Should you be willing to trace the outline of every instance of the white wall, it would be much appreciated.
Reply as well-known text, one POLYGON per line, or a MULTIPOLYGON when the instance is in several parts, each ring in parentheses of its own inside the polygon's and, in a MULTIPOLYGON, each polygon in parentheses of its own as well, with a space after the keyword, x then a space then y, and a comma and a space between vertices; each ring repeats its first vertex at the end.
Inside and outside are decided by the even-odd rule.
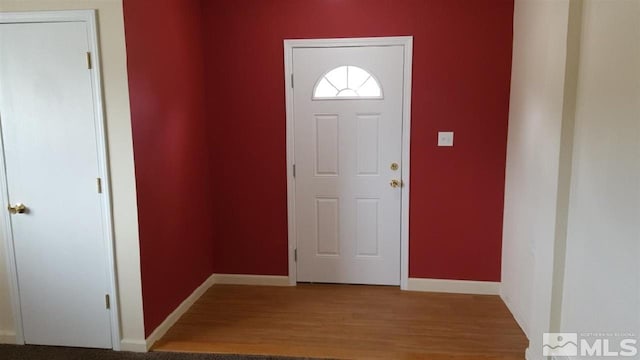
POLYGON ((631 332, 640 336, 640 0, 584 0, 583 5, 579 69, 578 74, 572 171, 561 321, 561 330, 567 332, 631 332))
POLYGON ((515 0, 514 45, 504 224, 502 296, 530 339, 527 359, 542 359, 542 332, 640 332, 640 0, 515 0))
MULTIPOLYGON (((140 267, 137 210, 130 115, 122 0, 0 0, 0 11, 68 10, 73 9, 97 9, 103 80, 112 189, 116 251, 116 260, 121 318, 121 334, 123 338, 123 349, 145 350, 140 267)), ((0 239, 0 327, 0 340, 10 340, 15 330, 10 303, 4 239, 0 239)))
POLYGON ((549 327, 549 317, 540 317, 534 314, 549 313, 551 304, 551 291, 559 173, 559 159, 563 113, 563 99, 566 56, 567 22, 569 11, 569 1, 516 0, 514 15, 514 41, 507 160, 502 266, 502 297, 522 327, 533 343, 541 339, 541 329, 549 327))

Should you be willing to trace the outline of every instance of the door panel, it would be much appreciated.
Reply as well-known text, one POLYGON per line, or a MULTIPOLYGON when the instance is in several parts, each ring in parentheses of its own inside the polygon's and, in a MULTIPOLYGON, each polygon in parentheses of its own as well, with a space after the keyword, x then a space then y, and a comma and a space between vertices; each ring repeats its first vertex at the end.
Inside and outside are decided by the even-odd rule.
POLYGON ((25 214, 13 214, 11 218, 24 334, 26 343, 32 344, 111 348, 110 320, 104 297, 108 292, 107 254, 104 236, 101 197, 97 190, 99 173, 91 71, 87 67, 88 42, 86 24, 82 22, 0 24, 0 117, 10 204, 23 203, 29 208, 25 214))
POLYGON ((379 135, 380 115, 377 114, 373 115, 358 115, 356 120, 357 124, 356 144, 357 150, 356 167, 357 165, 357 175, 361 176, 366 175, 378 176, 380 163, 380 139, 379 135))
POLYGON ((334 115, 315 115, 315 152, 316 176, 338 176, 339 149, 338 142, 338 116, 334 115))
POLYGON ((388 183, 393 179, 400 179, 402 169, 391 170, 391 163, 401 164, 402 136, 403 72, 404 52, 401 46, 373 47, 298 48, 293 49, 294 95, 294 134, 296 225, 298 248, 297 281, 343 283, 400 285, 400 252, 401 188, 392 188, 388 183), (321 87, 321 99, 314 99, 314 87, 321 87), (376 80, 382 89, 379 94, 375 88, 376 80), (359 99, 359 91, 366 96, 359 99))

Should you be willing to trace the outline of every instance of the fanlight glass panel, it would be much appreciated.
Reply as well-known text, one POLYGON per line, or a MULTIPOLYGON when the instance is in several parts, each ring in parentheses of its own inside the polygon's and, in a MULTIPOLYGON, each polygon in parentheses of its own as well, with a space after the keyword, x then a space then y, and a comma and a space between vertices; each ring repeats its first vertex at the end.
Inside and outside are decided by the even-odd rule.
POLYGON ((380 85, 373 75, 361 68, 354 66, 340 66, 326 73, 316 84, 313 94, 313 99, 378 99, 382 98, 382 90, 380 85))

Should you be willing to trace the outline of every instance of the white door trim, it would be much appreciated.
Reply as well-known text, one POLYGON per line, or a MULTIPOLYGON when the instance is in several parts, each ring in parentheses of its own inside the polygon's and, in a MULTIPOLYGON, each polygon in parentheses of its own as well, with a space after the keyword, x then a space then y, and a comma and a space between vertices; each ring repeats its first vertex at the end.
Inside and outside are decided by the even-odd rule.
POLYGON ((297 272, 295 258, 295 252, 297 245, 295 222, 295 179, 293 175, 294 155, 294 112, 292 80, 293 58, 293 48, 363 47, 372 46, 401 46, 404 50, 404 77, 403 100, 402 139, 402 177, 403 185, 402 189, 401 228, 401 290, 407 290, 408 285, 409 243, 409 199, 410 177, 410 144, 412 60, 413 36, 407 36, 402 37, 347 38, 335 39, 318 39, 284 40, 286 111, 286 120, 287 188, 288 238, 288 271, 289 285, 295 286, 297 281, 297 272))
MULTIPOLYGON (((111 201, 111 191, 104 113, 101 77, 101 72, 96 15, 96 10, 70 10, 68 11, 8 12, 4 13, 0 12, 0 24, 13 23, 44 23, 67 22, 85 22, 87 26, 87 35, 92 64, 92 83, 99 171, 102 182, 102 205, 104 225, 103 229, 107 252, 108 283, 110 294, 111 343, 114 350, 120 350, 120 331, 117 283, 115 272, 113 227, 111 201)), ((0 150, 0 213, 0 225, 3 229, 8 257, 8 269, 10 276, 10 286, 14 319, 16 330, 16 343, 24 345, 24 335, 21 315, 17 273, 12 232, 9 227, 10 223, 9 212, 4 208, 8 202, 8 191, 4 156, 4 152, 0 150)), ((0 148, 5 147, 0 136, 0 148)))

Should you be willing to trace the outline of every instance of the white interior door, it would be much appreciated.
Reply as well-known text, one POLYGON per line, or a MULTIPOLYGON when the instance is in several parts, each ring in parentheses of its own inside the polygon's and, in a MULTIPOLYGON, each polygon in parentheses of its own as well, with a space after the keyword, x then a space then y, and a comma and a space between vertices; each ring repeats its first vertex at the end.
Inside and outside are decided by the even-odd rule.
POLYGON ((111 348, 110 315, 104 299, 109 290, 107 254, 101 200, 97 185, 99 171, 91 71, 87 65, 88 40, 86 22, 61 22, 57 23, 30 23, 0 24, 0 116, 9 200, 11 205, 25 204, 26 211, 10 215, 16 263, 22 321, 25 343, 32 344, 111 348))
POLYGON ((298 255, 297 268, 297 280, 303 282, 317 282, 392 285, 400 285, 401 213, 401 186, 391 187, 392 180, 401 180, 404 52, 401 46, 369 46, 361 47, 293 48, 294 96, 295 217, 298 255))

